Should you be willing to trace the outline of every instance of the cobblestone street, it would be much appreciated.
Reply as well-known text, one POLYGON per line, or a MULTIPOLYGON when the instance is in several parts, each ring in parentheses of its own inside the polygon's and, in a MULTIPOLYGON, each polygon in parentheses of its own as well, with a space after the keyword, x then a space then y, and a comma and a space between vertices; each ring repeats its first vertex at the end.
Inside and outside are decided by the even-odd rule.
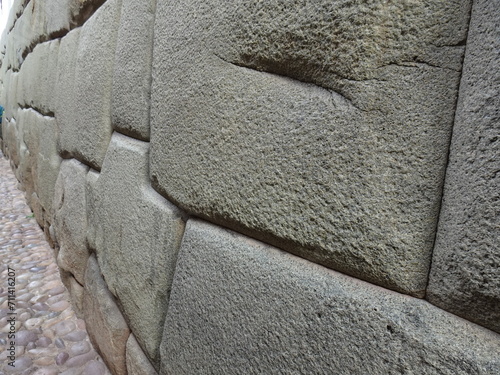
POLYGON ((58 374, 71 375, 90 374, 95 375, 110 374, 100 357, 93 348, 86 331, 84 321, 77 318, 69 302, 69 295, 61 280, 52 249, 46 241, 43 234, 26 202, 24 193, 18 189, 18 183, 10 167, 9 163, 0 152, 0 326, 0 375, 15 374, 53 375, 58 374), (15 346, 11 346, 11 341, 15 341, 15 346))

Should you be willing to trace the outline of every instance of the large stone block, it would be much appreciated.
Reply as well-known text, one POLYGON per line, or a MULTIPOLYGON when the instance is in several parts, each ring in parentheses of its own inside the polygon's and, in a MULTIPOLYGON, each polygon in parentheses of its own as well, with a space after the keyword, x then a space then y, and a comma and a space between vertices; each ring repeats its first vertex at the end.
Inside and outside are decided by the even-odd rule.
POLYGON ((37 156, 37 192, 40 202, 46 213, 47 217, 47 221, 51 222, 54 214, 53 204, 56 181, 58 177, 61 159, 57 152, 57 125, 54 118, 37 113, 37 124, 40 136, 39 141, 41 146, 37 156))
POLYGON ((110 291, 117 297, 133 332, 150 359, 154 362, 158 362, 158 351, 164 319, 179 247, 184 229, 184 222, 180 211, 152 189, 149 182, 148 168, 149 156, 149 144, 114 132, 98 181, 88 177, 89 187, 93 186, 89 203, 89 237, 96 236, 89 242, 95 245, 98 261, 110 291))
POLYGON ((500 131, 500 15, 497 10, 500 6, 500 1, 480 1, 474 2, 461 83, 456 117, 451 146, 442 208, 431 269, 427 298, 436 305, 494 330, 500 333, 500 131))
POLYGON ((497 374, 500 370, 500 335, 450 314, 422 300, 381 288, 333 271, 243 236, 197 220, 189 220, 180 253, 168 310, 161 350, 162 362, 160 374, 403 374, 497 374))
POLYGON ((131 0, 123 0, 121 17, 116 50, 112 100, 112 124, 115 129, 125 134, 144 140, 149 140, 150 130, 150 98, 154 16, 156 7, 156 0, 139 1, 131 0))
POLYGON ((248 234, 335 269, 396 290, 422 297, 425 290, 440 201, 463 53, 470 4, 468 0, 360 4, 356 2, 218 1, 187 0, 179 2, 160 2, 157 9, 153 66, 151 177, 158 191, 189 212, 248 234))
POLYGON ((57 259, 58 265, 64 270, 71 273, 80 284, 84 285, 84 280, 85 270, 90 253, 86 241, 87 229, 86 198, 85 186, 87 173, 89 168, 74 159, 69 159, 62 162, 59 175, 57 180, 54 198, 55 217, 54 224, 54 229, 59 247, 59 251, 57 259))
POLYGON ((20 165, 17 176, 22 183, 27 192, 28 197, 34 192, 36 192, 43 212, 43 217, 42 222, 51 222, 54 214, 52 203, 54 198, 55 186, 60 167, 61 159, 58 154, 56 145, 57 133, 56 121, 53 117, 45 116, 32 109, 22 109, 18 110, 20 137, 18 141, 21 158, 20 165), (26 147, 27 152, 23 152, 23 147, 26 147))
POLYGON ((76 59, 81 28, 78 28, 73 30, 61 39, 60 43, 58 60, 59 64, 55 86, 56 90, 54 96, 56 97, 55 108, 55 115, 58 126, 59 135, 58 144, 59 151, 63 154, 65 149, 69 149, 72 145, 74 134, 74 129, 77 129, 75 108, 83 103, 76 102, 75 71, 76 59))
POLYGON ((99 170, 102 164, 111 136, 110 105, 113 75, 114 56, 121 1, 117 0, 108 0, 103 6, 99 8, 89 20, 82 26, 77 50, 74 93, 72 100, 76 103, 72 106, 73 112, 73 121, 66 122, 61 128, 62 133, 60 146, 63 152, 71 155, 88 165, 99 170))
POLYGON ((112 295, 107 288, 98 266, 97 262, 94 256, 90 256, 86 269, 83 302, 83 307, 86 326, 89 336, 94 346, 99 352, 110 370, 115 375, 127 375, 125 357, 126 345, 130 332, 124 319, 119 310, 112 295))

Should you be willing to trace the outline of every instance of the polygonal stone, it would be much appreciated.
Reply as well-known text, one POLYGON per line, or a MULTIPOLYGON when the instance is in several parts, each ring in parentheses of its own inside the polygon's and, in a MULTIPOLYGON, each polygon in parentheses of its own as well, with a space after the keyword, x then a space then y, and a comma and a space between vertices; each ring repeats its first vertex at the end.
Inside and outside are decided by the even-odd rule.
POLYGON ((116 52, 112 99, 112 124, 115 129, 130 136, 144 140, 149 140, 150 128, 149 129, 151 73, 153 38, 153 26, 156 4, 155 0, 140 1, 130 0, 123 0, 116 52))
POLYGON ((74 95, 71 99, 78 104, 73 106, 73 120, 61 126, 61 150, 75 157, 86 164, 96 169, 100 169, 111 136, 110 105, 113 74, 115 44, 120 10, 120 0, 109 0, 82 26, 77 50, 74 95))
POLYGON ((186 0, 177 2, 159 2, 156 13, 151 112, 151 178, 156 189, 176 204, 193 214, 264 240, 319 263, 380 285, 420 297, 424 296, 441 197, 441 191, 456 100, 470 5, 468 0, 412 2, 317 2, 186 0))
POLYGON ((19 74, 18 103, 23 106, 33 107, 40 112, 46 114, 54 113, 55 104, 54 102, 57 95, 55 95, 58 70, 57 61, 60 42, 59 40, 38 44, 34 49, 27 57, 22 66, 19 74))
POLYGON ((424 301, 375 286, 328 269, 233 232, 196 220, 189 220, 180 253, 172 290, 161 348, 161 374, 404 374, 497 374, 500 370, 500 335, 450 314, 424 301))
POLYGON ((158 362, 158 351, 167 303, 179 248, 184 228, 184 223, 180 211, 151 188, 148 177, 149 143, 133 139, 118 133, 114 133, 100 174, 97 180, 90 184, 94 186, 89 197, 88 221, 90 228, 89 232, 94 234, 96 250, 100 267, 110 290, 118 299, 132 331, 150 359, 154 362, 158 362))
POLYGON ((98 350, 111 372, 116 375, 126 375, 126 370, 125 353, 126 343, 130 332, 125 321, 116 304, 112 295, 107 288, 100 271, 95 257, 91 256, 86 267, 83 305, 86 327, 90 338, 94 346, 98 350))
POLYGON ((55 94, 56 99, 55 108, 55 115, 59 132, 58 143, 59 152, 64 153, 63 150, 69 149, 73 141, 74 134, 72 132, 77 126, 76 122, 75 107, 82 104, 75 100, 76 95, 75 80, 75 69, 76 59, 80 34, 80 28, 73 30, 61 39, 58 58, 59 66, 56 78, 57 81, 55 85, 56 89, 55 94))
POLYGON ((47 219, 50 223, 54 214, 53 203, 56 181, 58 177, 61 159, 57 152, 57 125, 54 117, 44 116, 37 113, 37 124, 39 128, 40 136, 39 140, 41 147, 37 156, 38 160, 37 179, 37 192, 42 206, 47 214, 47 219))
POLYGON ((145 355, 133 334, 130 334, 129 338, 127 342, 126 353, 126 357, 127 369, 128 375, 155 375, 158 373, 156 371, 145 355))
POLYGON ((500 134, 500 15, 497 10, 500 2, 482 0, 474 2, 462 77, 444 190, 444 197, 433 257, 427 296, 431 302, 449 311, 492 329, 500 333, 500 134))
POLYGON ((62 162, 59 175, 57 180, 54 201, 55 214, 54 227, 55 233, 60 250, 57 259, 58 265, 64 270, 72 273, 78 282, 83 285, 85 270, 90 253, 87 247, 86 235, 87 227, 86 202, 85 182, 87 173, 89 168, 74 159, 69 159, 62 162))

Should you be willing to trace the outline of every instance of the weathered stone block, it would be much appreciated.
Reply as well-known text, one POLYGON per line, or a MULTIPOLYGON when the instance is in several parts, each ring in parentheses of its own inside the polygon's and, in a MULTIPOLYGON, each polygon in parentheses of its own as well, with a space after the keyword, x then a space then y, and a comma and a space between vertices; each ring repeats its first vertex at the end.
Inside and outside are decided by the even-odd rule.
POLYGON ((131 0, 123 0, 116 52, 112 99, 112 124, 115 129, 130 136, 144 140, 149 140, 151 71, 153 40, 153 25, 156 6, 156 0, 139 1, 131 0))
POLYGON ((497 374, 500 370, 500 335, 450 314, 424 301, 384 289, 338 273, 230 231, 196 220, 189 220, 180 253, 169 304, 161 350, 161 374, 327 374, 464 374, 497 374))
POLYGON ((112 295, 107 288, 100 271, 95 257, 91 256, 88 261, 85 276, 85 285, 84 290, 83 305, 86 327, 90 338, 94 346, 98 350, 109 369, 115 375, 123 375, 127 374, 125 358, 126 343, 130 332, 125 321, 118 308, 112 295))
POLYGON ((133 334, 130 334, 129 338, 127 342, 126 351, 126 355, 127 371, 128 375, 155 375, 158 373, 156 371, 145 355, 133 334))
POLYGON ((18 112, 19 122, 19 138, 17 141, 21 157, 17 177, 23 184, 29 198, 33 192, 36 192, 41 206, 44 212, 44 222, 51 222, 54 214, 52 205, 57 177, 58 176, 61 159, 58 154, 56 144, 57 134, 56 123, 53 117, 44 116, 32 109, 20 109, 18 112))
POLYGON ((113 73, 115 44, 119 17, 121 0, 109 0, 97 10, 81 29, 76 59, 75 83, 74 90, 75 96, 71 98, 77 104, 73 106, 73 121, 66 122, 62 128, 61 143, 62 151, 71 155, 88 165, 99 170, 101 166, 111 137, 110 106, 113 73))
POLYGON ((384 3, 331 2, 241 1, 236 2, 187 0, 179 2, 159 2, 156 15, 151 114, 151 177, 156 189, 182 208, 194 214, 259 238, 319 263, 380 285, 420 297, 424 295, 440 203, 442 186, 461 67, 470 0, 384 3))
POLYGON ((61 39, 58 58, 59 64, 55 85, 56 89, 55 94, 56 99, 55 106, 55 115, 58 126, 59 135, 58 144, 59 151, 63 154, 65 149, 70 149, 75 136, 73 132, 77 128, 76 119, 75 108, 83 103, 76 102, 75 71, 76 59, 81 28, 73 30, 61 39))
POLYGON ((500 15, 497 10, 500 6, 500 1, 480 1, 474 2, 461 83, 456 117, 452 140, 441 214, 433 257, 427 298, 433 303, 447 310, 499 332, 500 327, 500 135, 500 15))
POLYGON ((178 252, 184 228, 181 212, 152 189, 148 179, 149 144, 114 132, 100 175, 97 180, 89 184, 89 189, 93 184, 92 200, 89 204, 89 216, 90 232, 95 235, 95 246, 100 267, 110 290, 118 299, 128 320, 132 331, 151 360, 157 362, 161 333, 178 252))
POLYGON ((26 58, 20 69, 19 78, 18 94, 17 98, 19 105, 32 107, 43 113, 49 113, 54 111, 55 86, 57 81, 57 66, 58 50, 60 42, 56 41, 38 44, 34 49, 26 58))
POLYGON ((86 176, 89 168, 74 159, 69 159, 62 162, 59 175, 57 179, 53 205, 55 210, 54 230, 60 248, 57 259, 58 264, 62 269, 72 273, 78 282, 83 285, 84 281, 85 270, 90 253, 87 246, 86 234, 87 230, 86 199, 86 193, 85 188, 86 176))

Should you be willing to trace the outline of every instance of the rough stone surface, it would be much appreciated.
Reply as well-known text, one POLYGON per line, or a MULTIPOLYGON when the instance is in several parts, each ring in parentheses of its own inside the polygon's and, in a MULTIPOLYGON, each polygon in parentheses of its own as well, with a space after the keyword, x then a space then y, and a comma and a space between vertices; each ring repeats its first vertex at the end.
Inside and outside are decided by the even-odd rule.
POLYGON ((118 298, 132 330, 152 361, 158 360, 158 348, 178 251, 184 228, 184 222, 179 211, 150 187, 148 176, 149 144, 114 132, 103 166, 92 193, 93 202, 89 203, 94 216, 89 216, 89 225, 94 226, 90 231, 96 233, 95 243, 99 264, 110 291, 118 298))
POLYGON ((47 222, 51 222, 53 217, 53 209, 52 205, 54 194, 56 181, 59 171, 61 160, 57 152, 56 138, 57 128, 54 117, 44 116, 38 112, 30 108, 31 109, 19 109, 18 114, 19 121, 18 122, 19 135, 18 146, 20 158, 19 167, 15 174, 23 184, 27 194, 28 201, 35 213, 38 221, 43 228, 47 222), (33 201, 32 197, 36 197, 36 202, 33 201))
POLYGON ((459 96, 457 112, 450 152, 450 160, 446 175, 443 204, 433 257, 427 298, 433 303, 447 310, 499 332, 500 328, 500 145, 500 18, 499 11, 500 1, 487 1, 481 0, 474 3, 459 96))
POLYGON ((75 106, 82 104, 75 101, 76 92, 75 81, 75 69, 78 46, 81 28, 77 28, 69 33, 61 39, 58 58, 59 64, 55 87, 56 87, 55 95, 57 99, 55 105, 55 116, 57 121, 59 137, 58 138, 58 147, 60 152, 64 154, 63 150, 70 149, 73 141, 71 137, 74 137, 73 131, 76 127, 75 106))
POLYGON ((234 2, 188 0, 180 2, 158 2, 156 14, 151 113, 151 175, 155 188, 176 204, 193 214, 259 238, 319 263, 377 284, 417 296, 424 296, 437 220, 464 47, 470 1, 382 2, 361 3, 350 1, 335 2, 239 1, 234 2))
POLYGON ((11 15, 8 28, 2 36, 2 41, 5 41, 6 47, 4 61, 6 69, 13 69, 18 70, 25 61, 25 59, 39 43, 64 36, 70 29, 83 24, 106 0, 46 0, 42 1, 24 1, 11 9, 11 15))
POLYGON ((41 205, 47 214, 47 218, 50 223, 54 214, 53 205, 55 187, 58 176, 61 163, 61 159, 57 151, 57 125, 54 117, 44 116, 36 112, 37 120, 37 125, 39 129, 39 143, 40 145, 38 155, 36 155, 37 160, 37 185, 36 189, 41 205))
POLYGON ((57 63, 60 40, 55 40, 49 42, 38 44, 34 49, 27 57, 23 64, 19 73, 19 77, 17 97, 19 105, 32 107, 45 114, 54 112, 56 94, 54 96, 58 72, 58 65, 57 63))
POLYGON ((93 168, 100 169, 111 135, 110 105, 113 75, 115 45, 120 11, 120 0, 107 0, 81 28, 76 58, 74 97, 71 99, 77 104, 73 106, 73 120, 65 124, 63 129, 66 134, 62 137, 61 146, 62 151, 71 155, 93 168))
POLYGON ((116 52, 112 99, 112 124, 115 129, 130 136, 144 140, 149 140, 150 131, 149 122, 152 52, 153 42, 153 25, 156 6, 156 0, 139 1, 131 0, 123 0, 116 52))
POLYGON ((130 332, 125 321, 116 304, 112 295, 107 288, 101 274, 95 257, 91 256, 88 261, 85 276, 84 303, 84 312, 87 329, 91 340, 94 346, 100 353, 111 372, 115 375, 119 375, 126 374, 125 350, 127 340, 130 332))
POLYGON ((160 373, 177 375, 206 373, 223 374, 318 374, 322 373, 363 374, 497 374, 500 370, 500 335, 441 310, 425 301, 387 290, 338 273, 240 235, 200 221, 189 220, 180 253, 167 315, 161 350, 162 361, 160 373))
POLYGON ((127 371, 128 375, 156 375, 157 373, 155 369, 146 356, 135 338, 136 337, 131 333, 127 342, 126 351, 126 355, 127 371))
POLYGON ((58 259, 58 265, 64 270, 73 274, 76 279, 80 284, 84 285, 84 276, 89 254, 86 238, 87 226, 85 180, 89 168, 74 159, 69 159, 62 162, 59 176, 57 180, 54 198, 55 217, 54 226, 55 233, 59 247, 58 259))

